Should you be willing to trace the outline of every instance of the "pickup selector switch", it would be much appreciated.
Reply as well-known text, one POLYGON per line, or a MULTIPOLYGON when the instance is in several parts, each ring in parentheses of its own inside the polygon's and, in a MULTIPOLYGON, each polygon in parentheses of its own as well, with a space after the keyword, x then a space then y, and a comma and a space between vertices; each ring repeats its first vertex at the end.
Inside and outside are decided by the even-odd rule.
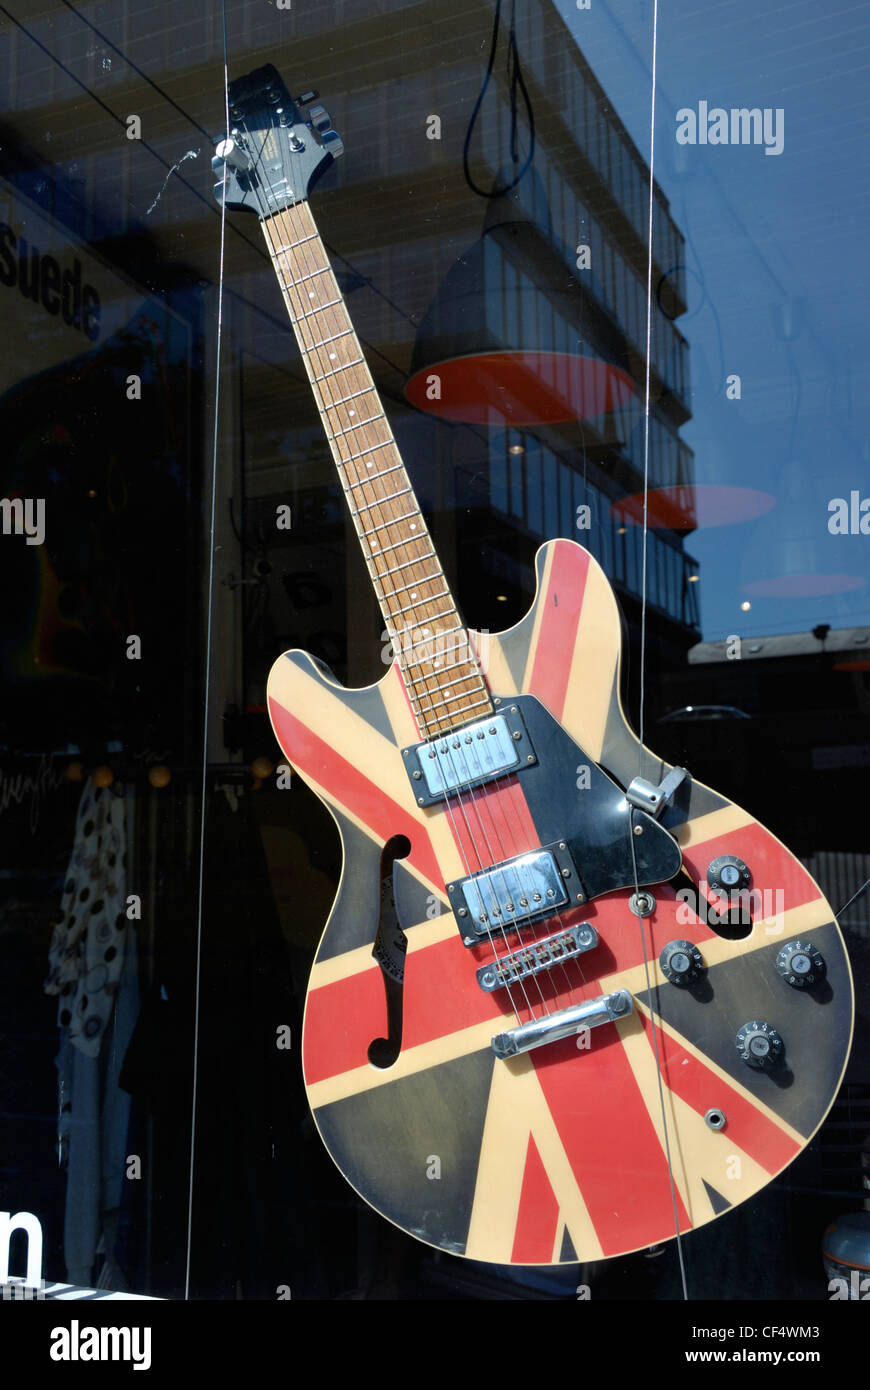
POLYGON ((762 1070, 771 1068, 783 1054, 784 1048, 783 1040, 774 1027, 765 1021, 756 1020, 745 1023, 739 1030, 736 1036, 735 1043, 742 1060, 751 1067, 762 1070))
POLYGON ((662 971, 671 983, 681 986, 689 985, 698 979, 705 969, 704 962, 698 947, 689 941, 680 939, 667 943, 660 953, 659 960, 662 971))
POLYGON ((823 978, 826 972, 826 965, 823 957, 810 941, 793 940, 783 945, 776 958, 776 968, 785 981, 794 988, 803 989, 813 985, 823 978))
POLYGON ((716 858, 707 868, 706 879, 709 886, 719 892, 732 893, 748 888, 751 881, 751 873, 747 865, 734 855, 728 854, 716 858))

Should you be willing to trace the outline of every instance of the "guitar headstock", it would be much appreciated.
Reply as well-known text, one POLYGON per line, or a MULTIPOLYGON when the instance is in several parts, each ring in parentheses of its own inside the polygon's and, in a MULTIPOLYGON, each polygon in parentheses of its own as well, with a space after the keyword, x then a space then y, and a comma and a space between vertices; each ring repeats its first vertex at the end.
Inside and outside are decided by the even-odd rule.
POLYGON ((317 92, 308 92, 294 99, 273 65, 265 65, 229 84, 230 134, 218 142, 211 166, 221 177, 214 189, 216 199, 229 209, 253 211, 262 219, 306 199, 313 183, 343 151, 342 143, 323 106, 310 106, 307 113, 301 109, 316 98, 317 92))

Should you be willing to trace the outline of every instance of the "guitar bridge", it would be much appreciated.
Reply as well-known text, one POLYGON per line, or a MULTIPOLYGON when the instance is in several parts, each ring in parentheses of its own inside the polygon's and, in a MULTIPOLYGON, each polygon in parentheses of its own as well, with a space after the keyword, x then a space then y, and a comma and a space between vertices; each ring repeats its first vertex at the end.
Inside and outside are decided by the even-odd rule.
POLYGON ((588 924, 582 923, 544 939, 536 941, 477 969, 477 980, 481 989, 489 993, 499 988, 508 988, 542 972, 559 966, 598 945, 598 933, 588 924))
POLYGON ((618 990, 549 1015, 492 1037, 491 1046, 497 1058, 506 1059, 541 1046, 579 1033, 582 1028, 591 1028, 626 1017, 634 1011, 634 1003, 631 994, 625 990, 618 990))

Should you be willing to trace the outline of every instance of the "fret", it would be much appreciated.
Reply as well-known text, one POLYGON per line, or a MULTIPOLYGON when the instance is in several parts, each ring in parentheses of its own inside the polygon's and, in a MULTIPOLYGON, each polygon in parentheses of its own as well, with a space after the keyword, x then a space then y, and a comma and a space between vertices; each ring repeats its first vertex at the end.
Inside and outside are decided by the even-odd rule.
POLYGON ((365 361, 364 357, 359 357, 351 362, 343 364, 325 373, 317 375, 312 375, 312 380, 316 381, 320 381, 349 369, 365 361))
MULTIPOLYGON (((412 590, 422 583, 435 582, 440 576, 440 572, 432 576, 423 578, 422 580, 416 580, 409 584, 390 589, 386 594, 378 596, 383 598, 385 602, 396 597, 400 594, 407 591, 412 590)), ((383 576, 377 575, 377 580, 382 581, 383 576)))
MULTIPOLYGON (((489 706, 490 702, 488 698, 476 701, 464 707, 467 711, 484 705, 489 706)), ((436 702, 439 704, 446 704, 462 696, 455 696, 453 697, 449 697, 448 700, 436 702)))
POLYGON ((384 521, 382 524, 368 531, 359 533, 364 537, 378 533, 380 530, 387 529, 392 526, 416 516, 420 516, 419 509, 415 509, 410 512, 399 517, 384 521))
MULTIPOLYGON (((436 709, 438 705, 444 705, 464 700, 473 692, 459 692, 435 703, 432 706, 426 713, 436 713, 436 709)), ((427 691, 423 693, 431 700, 432 696, 432 692, 427 691)), ((474 704, 467 706, 467 708, 475 708, 474 704)), ((439 690, 445 687, 439 686, 439 690)))
MULTIPOLYGON (((385 439, 384 443, 373 443, 366 449, 360 449, 360 453, 349 453, 346 458, 338 460, 342 467, 347 463, 356 463, 356 459, 364 459, 368 453, 377 453, 377 449, 386 449, 387 445, 395 444, 395 439, 385 439)), ((367 473, 365 478, 353 478, 347 481, 347 486, 359 486, 361 482, 367 482, 372 478, 380 477, 377 473, 367 473)), ((399 465, 404 469, 404 464, 399 465)), ((331 439, 330 443, 335 442, 331 439)))
POLYGON ((313 272, 294 278, 294 283, 300 283, 303 281, 314 278, 318 275, 330 272, 332 267, 328 265, 318 269, 313 272))
MULTIPOLYGON (((374 391, 374 386, 370 385, 338 400, 330 401, 324 403, 324 408, 328 410, 335 408, 364 394, 374 391)), ((355 427, 359 427, 358 423, 355 427)))
MULTIPOLYGON (((442 597, 450 597, 449 590, 445 589, 439 593, 420 600, 393 611, 392 617, 398 617, 417 608, 436 601, 442 597)), ((448 616, 448 614, 434 614, 433 620, 448 616)))
MULTIPOLYGON (((356 421, 351 425, 342 430, 333 431, 333 434, 327 436, 330 441, 354 431, 377 420, 386 418, 384 412, 380 413, 361 421, 356 421)), ((391 435, 390 440, 385 442, 393 443, 395 442, 391 435)), ((373 447, 383 447, 381 445, 373 447)))
MULTIPOLYGON (((377 555, 364 557, 367 559, 375 559, 391 550, 398 548, 402 548, 417 541, 421 541, 428 538, 424 535, 413 537, 409 537, 401 541, 392 544, 388 546, 383 546, 378 549, 377 555)), ((420 557, 424 559, 429 557, 420 557)))
MULTIPOLYGON (((424 560, 430 558, 435 559, 437 564, 437 557, 433 549, 426 555, 400 563, 400 564, 385 571, 382 577, 386 577, 410 566, 420 563, 424 560)), ((419 582, 426 582, 425 579, 419 582)))
MULTIPOLYGON (((404 465, 400 463, 385 469, 368 473, 359 479, 353 480, 348 480, 348 486, 353 487, 360 486, 373 480, 387 475, 395 471, 404 471, 404 465)), ((355 459, 362 456, 362 454, 346 459, 339 460, 342 465, 355 459)), ((385 445, 375 445, 372 450, 363 451, 363 453, 371 452, 376 449, 386 447, 385 445)))
MULTIPOLYGON (((322 310, 339 304, 343 304, 343 299, 340 297, 321 305, 317 306, 312 310, 306 313, 296 313, 292 309, 291 312, 295 320, 307 319, 314 316, 322 310)), ((289 286, 284 286, 285 290, 289 290, 289 286)))
POLYGON ((287 246, 274 247, 270 245, 269 249, 274 253, 285 253, 311 240, 317 239, 319 235, 316 231, 287 246))
MULTIPOLYGON (((409 486, 383 498, 376 499, 370 503, 365 503, 360 505, 356 512, 352 511, 352 515, 358 515, 361 511, 371 509, 376 506, 382 505, 396 498, 411 492, 412 488, 409 486)), ((362 479, 359 485, 365 483, 369 479, 362 479)))
MULTIPOLYGON (((452 681, 444 683, 439 683, 439 690, 448 689, 455 685, 476 679, 477 672, 473 671, 471 675, 460 677, 452 681)), ((464 692, 468 694, 473 692, 464 692)), ((472 664, 469 660, 470 666, 472 664)))
MULTIPOLYGON (((440 638, 454 632, 463 631, 462 625, 458 625, 457 627, 445 629, 440 629, 435 638, 440 638)), ((432 657, 413 659, 405 664, 407 665, 421 666, 425 664, 432 664, 432 657)), ((427 637, 424 644, 416 643, 412 644, 410 651, 416 650, 418 646, 428 644, 429 639, 427 637)), ((461 644, 456 644, 452 650, 457 651, 461 644)))
POLYGON ((351 328, 347 329, 311 344, 310 346, 306 345, 304 349, 307 352, 313 351, 315 348, 323 346, 337 340, 342 337, 352 335, 355 331, 351 328))
POLYGON ((441 575, 440 570, 434 575, 416 579, 410 583, 390 590, 389 596, 394 597, 404 592, 413 590, 420 585, 423 584, 436 581, 441 575))

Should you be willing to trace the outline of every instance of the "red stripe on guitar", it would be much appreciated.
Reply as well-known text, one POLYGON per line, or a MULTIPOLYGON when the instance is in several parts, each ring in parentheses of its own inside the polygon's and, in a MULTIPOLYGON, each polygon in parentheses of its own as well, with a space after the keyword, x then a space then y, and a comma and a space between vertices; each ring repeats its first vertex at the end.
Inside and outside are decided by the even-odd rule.
MULTIPOLYGON (((727 1133, 731 1141, 771 1174, 775 1174, 799 1152, 801 1146, 761 1111, 666 1032, 658 1027, 656 1035, 663 1078, 667 1087, 700 1115, 706 1114, 713 1104, 727 1113, 727 1133)), ((637 1014, 643 1026, 650 1048, 654 1050, 652 1021, 638 1009, 637 1014)))
MULTIPOLYGON (((458 935, 409 953, 405 963, 402 1050, 440 1039, 491 1018, 494 1034, 501 1028, 508 1005, 502 990, 490 995, 478 987, 475 968, 491 955, 488 950, 479 954, 464 947, 458 935)), ((368 1047, 374 1038, 385 1035, 386 1021, 383 984, 380 969, 374 966, 341 980, 309 990, 306 1007, 303 1058, 306 1081, 310 1084, 367 1064, 368 1047)))
POLYGON ((549 577, 543 601, 541 620, 537 635, 531 679, 529 688, 557 719, 561 718, 564 707, 589 565, 589 553, 570 544, 555 542, 549 577))
POLYGON ((513 777, 476 789, 450 800, 450 821, 456 842, 468 871, 472 873, 522 853, 539 848, 540 842, 526 799, 517 777, 513 777))
POLYGON ((271 717, 278 741, 292 763, 334 794, 337 806, 351 813, 384 842, 398 834, 406 836, 411 845, 409 860, 416 870, 434 884, 441 884, 443 879, 426 829, 403 808, 276 700, 272 697, 269 701, 271 717))
POLYGON ((762 825, 752 822, 720 836, 682 849, 684 863, 698 883, 705 879, 709 865, 719 856, 725 854, 735 855, 748 865, 752 875, 750 893, 761 894, 750 901, 752 920, 775 915, 778 911, 786 911, 817 899, 820 892, 808 872, 762 825))
MULTIPOLYGON (((589 1050, 578 1050, 573 1037, 531 1054, 547 1102, 605 1256, 625 1250, 627 1242, 632 1248, 656 1243, 674 1234, 674 1214, 666 1158, 649 1115, 647 1107, 618 1035, 607 1025, 605 1038, 596 1029, 591 1033, 589 1050)), ((678 1191, 675 1199, 681 1231, 692 1225, 678 1191)))
POLYGON ((552 1262, 559 1214, 558 1204, 549 1182, 544 1166, 532 1136, 530 1134, 527 1152, 514 1242, 511 1258, 511 1263, 548 1264, 552 1262))

